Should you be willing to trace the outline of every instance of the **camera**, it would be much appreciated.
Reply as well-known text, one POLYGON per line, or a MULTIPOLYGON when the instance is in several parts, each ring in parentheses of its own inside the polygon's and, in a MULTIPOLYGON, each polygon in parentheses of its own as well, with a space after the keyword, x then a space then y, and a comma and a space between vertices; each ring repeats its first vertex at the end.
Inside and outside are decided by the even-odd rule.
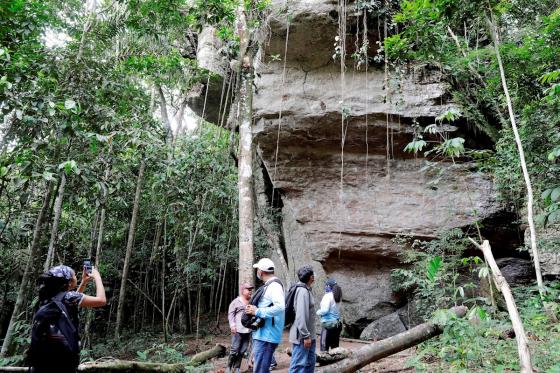
POLYGON ((252 330, 256 330, 264 326, 265 322, 265 319, 262 318, 257 316, 254 316, 251 318, 250 327, 252 330))

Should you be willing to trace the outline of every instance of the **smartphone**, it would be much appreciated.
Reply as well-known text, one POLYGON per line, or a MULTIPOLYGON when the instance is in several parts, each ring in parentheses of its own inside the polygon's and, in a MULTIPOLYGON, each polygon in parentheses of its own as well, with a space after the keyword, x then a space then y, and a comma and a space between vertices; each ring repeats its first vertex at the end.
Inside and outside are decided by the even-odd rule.
POLYGON ((86 259, 83 261, 83 265, 86 270, 89 276, 92 272, 92 263, 90 259, 86 259))

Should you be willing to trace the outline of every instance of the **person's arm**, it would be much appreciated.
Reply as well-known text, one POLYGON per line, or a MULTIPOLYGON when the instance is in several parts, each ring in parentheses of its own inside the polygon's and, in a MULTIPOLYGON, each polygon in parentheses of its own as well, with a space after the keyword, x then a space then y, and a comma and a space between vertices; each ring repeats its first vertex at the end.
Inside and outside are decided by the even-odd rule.
POLYGON ((329 293, 328 293, 323 296, 323 297, 320 304, 320 308, 316 313, 317 315, 322 316, 323 316, 329 312, 330 306, 330 300, 329 293))
POLYGON ((92 278, 88 272, 84 266, 84 268, 82 274, 82 280, 77 290, 78 293, 83 293, 85 290, 87 285, 92 278))
POLYGON ((310 334, 309 329, 307 323, 309 316, 309 308, 310 296, 309 291, 305 288, 302 287, 297 289, 296 297, 295 302, 295 316, 294 325, 297 327, 298 333, 301 339, 306 339, 310 338, 310 334))
POLYGON ((263 318, 271 318, 279 315, 283 313, 285 309, 285 300, 283 291, 282 287, 279 283, 275 282, 270 284, 266 290, 265 295, 269 295, 273 305, 269 307, 257 308, 256 316, 263 318))
POLYGON ((105 291, 100 274, 96 268, 92 268, 92 272, 90 277, 95 280, 96 292, 96 296, 92 296, 84 295, 83 299, 80 304, 80 307, 85 308, 92 308, 101 307, 107 304, 106 299, 105 291))
POLYGON ((236 307, 236 300, 233 300, 230 304, 228 310, 228 320, 230 328, 231 333, 236 333, 236 323, 235 319, 236 307))

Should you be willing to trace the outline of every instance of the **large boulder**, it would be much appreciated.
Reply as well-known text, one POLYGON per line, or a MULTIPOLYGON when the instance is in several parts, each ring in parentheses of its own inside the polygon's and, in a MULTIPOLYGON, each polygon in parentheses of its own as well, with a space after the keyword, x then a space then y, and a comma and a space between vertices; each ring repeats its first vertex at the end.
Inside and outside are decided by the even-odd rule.
POLYGON ((362 332, 359 339, 367 340, 371 340, 375 341, 384 339, 406 331, 407 329, 400 318, 398 312, 394 312, 375 321, 368 325, 362 332))
POLYGON ((506 280, 511 286, 528 284, 535 280, 535 273, 533 263, 531 260, 526 259, 507 257, 509 258, 500 258, 496 260, 496 262, 502 274, 506 280))

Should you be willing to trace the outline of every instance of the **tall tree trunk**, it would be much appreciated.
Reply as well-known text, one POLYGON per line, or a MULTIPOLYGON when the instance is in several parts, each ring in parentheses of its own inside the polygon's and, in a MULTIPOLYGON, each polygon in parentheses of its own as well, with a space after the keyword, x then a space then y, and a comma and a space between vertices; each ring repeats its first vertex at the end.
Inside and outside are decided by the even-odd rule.
MULTIPOLYGON (((96 245, 95 260, 95 266, 98 267, 100 261, 103 237, 105 220, 106 216, 106 207, 108 195, 108 191, 106 185, 103 188, 102 194, 101 209, 100 216, 98 224, 98 232, 96 245)), ((105 171, 105 176, 104 180, 106 183, 109 179, 111 172, 111 167, 110 163, 105 171)))
POLYGON ((79 46, 78 53, 76 59, 78 62, 82 57, 85 44, 87 35, 91 29, 96 18, 97 0, 91 0, 87 2, 89 15, 83 29, 79 46))
POLYGON ((61 174, 60 182, 58 190, 58 194, 55 201, 54 208, 54 216, 51 230, 51 234, 50 239, 47 256, 43 268, 44 272, 48 271, 52 264, 54 259, 56 239, 58 234, 58 230, 59 226, 62 208, 62 204, 65 190, 66 180, 66 172, 63 170, 61 174))
POLYGON ((163 227, 163 238, 164 244, 162 248, 162 263, 161 286, 161 292, 162 300, 161 298, 162 320, 162 326, 164 337, 165 344, 168 342, 168 338, 166 324, 166 319, 165 314, 166 316, 165 299, 165 286, 166 264, 167 240, 167 220, 164 216, 163 227))
POLYGON ((506 100, 511 124, 515 139, 527 192, 527 216, 530 232, 531 249, 540 296, 544 299, 545 288, 544 288, 537 244, 536 232, 533 214, 533 203, 534 199, 532 186, 526 163, 524 149, 519 134, 506 79, 501 54, 499 48, 500 44, 498 32, 492 15, 492 19, 487 20, 490 28, 497 60, 499 68, 502 85, 506 100))
POLYGON ((24 302, 29 290, 32 275, 33 276, 35 267, 39 261, 40 255, 39 247, 43 231, 43 227, 50 203, 52 193, 54 184, 48 181, 46 188, 46 193, 43 200, 42 206, 38 214, 34 229, 32 241, 28 254, 28 258, 14 308, 12 314, 0 352, 0 357, 5 357, 8 353, 13 340, 15 328, 15 324, 23 310, 24 302))
POLYGON ((165 96, 161 85, 157 84, 156 89, 159 96, 160 102, 160 112, 161 118, 166 130, 165 135, 165 140, 166 144, 170 146, 173 141, 173 134, 169 117, 165 96))
POLYGON ((130 258, 132 253, 138 213, 140 201, 145 168, 145 162, 143 158, 140 164, 140 166, 138 175, 132 215, 129 230, 125 258, 122 275, 120 288, 115 331, 115 338, 119 338, 122 327, 125 304, 125 299, 129 268, 130 264, 130 258))
POLYGON ((238 112, 237 112, 239 127, 239 154, 238 177, 239 201, 239 283, 253 283, 253 209, 252 174, 252 122, 253 70, 253 52, 249 45, 249 32, 244 8, 246 4, 242 3, 237 10, 237 31, 240 41, 241 83, 239 91, 238 112))

